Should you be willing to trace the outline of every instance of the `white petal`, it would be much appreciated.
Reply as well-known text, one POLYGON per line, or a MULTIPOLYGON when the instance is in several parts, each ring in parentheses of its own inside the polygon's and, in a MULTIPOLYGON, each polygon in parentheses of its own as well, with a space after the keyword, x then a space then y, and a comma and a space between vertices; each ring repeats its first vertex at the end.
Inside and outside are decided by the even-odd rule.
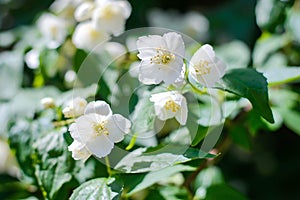
POLYGON ((96 123, 98 123, 106 119, 103 116, 95 114, 87 114, 89 115, 84 115, 76 119, 75 122, 69 128, 70 133, 73 139, 77 140, 80 142, 85 143, 95 134, 94 125, 96 123))
POLYGON ((132 11, 132 8, 130 4, 127 0, 123 0, 125 1, 121 1, 115 2, 119 4, 117 5, 120 6, 122 10, 122 13, 125 19, 128 19, 132 11))
POLYGON ((72 152, 72 157, 76 160, 82 160, 84 163, 91 155, 91 154, 84 144, 79 142, 76 140, 75 139, 69 147, 68 145, 68 150, 72 152))
POLYGON ((109 116, 112 115, 112 111, 110 107, 106 102, 102 101, 93 101, 89 103, 88 104, 85 109, 84 114, 87 115, 85 114, 95 113, 99 115, 105 116, 109 116))
POLYGON ((156 54, 156 50, 158 47, 165 46, 165 42, 164 42, 162 37, 158 35, 151 35, 147 36, 143 36, 138 38, 137 43, 137 48, 139 52, 138 57, 141 59, 149 59, 155 55, 156 54))
POLYGON ((97 45, 106 41, 110 38, 107 32, 101 29, 95 29, 91 22, 83 22, 79 24, 78 24, 73 34, 72 40, 74 44, 77 48, 79 48, 87 50, 91 50, 97 45))
POLYGON ((198 60, 206 60, 210 62, 214 62, 215 58, 215 53, 211 45, 206 44, 202 46, 195 52, 190 61, 194 66, 196 64, 200 61, 198 60))
POLYGON ((178 122, 182 125, 185 125, 187 120, 188 112, 186 99, 184 98, 183 98, 181 103, 181 107, 179 111, 177 112, 175 117, 178 122))
POLYGON ((107 156, 111 151, 114 146, 114 143, 108 139, 105 135, 95 137, 93 140, 89 140, 88 144, 87 142, 86 145, 87 149, 93 154, 99 158, 101 158, 107 156))
POLYGON ((171 32, 164 34, 163 37, 166 42, 166 44, 171 53, 172 53, 176 56, 179 56, 182 60, 184 57, 185 48, 184 43, 182 37, 178 33, 172 32, 171 32))
POLYGON ((200 76, 194 75, 195 78, 196 76, 196 81, 197 79, 199 83, 207 87, 213 87, 215 84, 217 82, 223 77, 225 73, 226 65, 224 62, 217 58, 215 58, 216 62, 215 62, 210 65, 211 69, 210 73, 200 76))
POLYGON ((157 68, 156 65, 150 64, 143 64, 143 63, 147 63, 142 61, 142 64, 140 67, 139 72, 139 81, 143 83, 144 84, 148 85, 153 84, 157 84, 161 83, 163 79, 162 75, 157 68))
POLYGON ((74 13, 74 17, 77 21, 81 22, 80 21, 88 20, 87 19, 91 18, 95 6, 94 3, 90 2, 85 2, 83 3, 77 7, 77 8, 74 13))
POLYGON ((107 123, 105 127, 108 129, 109 135, 107 136, 111 141, 115 142, 119 142, 123 140, 124 138, 124 134, 125 134, 129 133, 131 125, 131 123, 129 120, 118 114, 115 114, 111 116, 111 117, 107 119, 107 123))

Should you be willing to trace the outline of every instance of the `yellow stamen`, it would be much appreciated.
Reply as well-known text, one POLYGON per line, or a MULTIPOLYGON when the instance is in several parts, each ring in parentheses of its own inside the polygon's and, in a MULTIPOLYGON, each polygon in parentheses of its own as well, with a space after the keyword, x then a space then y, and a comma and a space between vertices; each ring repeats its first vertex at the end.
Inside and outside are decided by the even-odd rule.
POLYGON ((96 134, 95 135, 95 136, 108 135, 109 135, 108 129, 106 127, 107 121, 102 121, 102 122, 94 124, 94 129, 96 134))
POLYGON ((211 70, 211 67, 207 66, 209 65, 209 62, 205 60, 202 60, 194 66, 195 71, 197 75, 202 75, 209 74, 211 70))
POLYGON ((153 63, 158 64, 165 64, 165 65, 170 63, 174 58, 175 60, 175 55, 162 48, 157 48, 156 51, 157 54, 150 59, 150 63, 153 64, 153 63))
POLYGON ((171 99, 169 100, 165 103, 165 106, 164 106, 166 110, 171 110, 173 112, 177 112, 180 108, 180 106, 171 99))

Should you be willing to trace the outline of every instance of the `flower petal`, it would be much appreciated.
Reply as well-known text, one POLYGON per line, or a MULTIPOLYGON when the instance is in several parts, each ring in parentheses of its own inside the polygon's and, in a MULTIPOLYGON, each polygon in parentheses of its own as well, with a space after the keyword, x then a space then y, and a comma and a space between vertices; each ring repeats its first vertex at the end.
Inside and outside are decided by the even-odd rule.
POLYGON ((182 38, 178 33, 174 32, 168 32, 170 33, 166 33, 163 35, 163 39, 166 41, 166 45, 167 47, 170 51, 173 54, 177 57, 180 57, 182 61, 184 57, 185 47, 184 42, 182 38))
POLYGON ((102 101, 93 101, 89 103, 88 104, 85 109, 84 114, 86 115, 91 113, 95 113, 99 115, 105 116, 109 116, 112 115, 112 111, 110 107, 106 102, 102 101))
POLYGON ((116 143, 122 141, 124 138, 124 134, 125 134, 129 133, 131 125, 131 123, 129 120, 122 116, 118 114, 115 114, 113 115, 107 119, 107 122, 106 127, 108 130, 109 134, 107 137, 112 141, 116 143))
POLYGON ((91 154, 84 144, 79 142, 76 140, 75 139, 69 147, 68 145, 68 150, 72 152, 72 157, 76 160, 83 160, 84 163, 91 155, 91 154))
POLYGON ((182 125, 185 125, 187 120, 188 112, 187 103, 185 97, 182 98, 181 107, 178 112, 177 112, 175 117, 178 122, 182 125))
POLYGON ((152 64, 147 64, 146 62, 142 61, 142 65, 140 66, 139 73, 139 81, 143 83, 144 84, 150 85, 151 84, 158 84, 162 82, 163 78, 163 74, 161 73, 160 72, 156 65, 152 64))
POLYGON ((114 146, 114 143, 108 139, 105 135, 101 135, 96 137, 92 140, 89 140, 86 144, 87 149, 93 154, 99 158, 101 158, 107 156, 111 151, 114 146))

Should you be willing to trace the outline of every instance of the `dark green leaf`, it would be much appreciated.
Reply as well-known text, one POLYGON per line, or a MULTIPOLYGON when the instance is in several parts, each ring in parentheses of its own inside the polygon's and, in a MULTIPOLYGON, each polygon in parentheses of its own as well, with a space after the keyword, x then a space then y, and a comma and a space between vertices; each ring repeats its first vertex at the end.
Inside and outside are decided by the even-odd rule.
POLYGON ((214 185, 208 188, 207 191, 205 200, 217 200, 221 199, 235 200, 246 200, 247 198, 245 197, 240 193, 232 188, 224 184, 220 184, 222 185, 214 185))
POLYGON ((246 68, 248 69, 234 69, 228 72, 223 78, 224 88, 220 88, 237 95, 249 99, 252 104, 254 110, 268 121, 272 123, 274 122, 272 112, 269 105, 268 90, 266 78, 260 73, 253 69, 246 68))

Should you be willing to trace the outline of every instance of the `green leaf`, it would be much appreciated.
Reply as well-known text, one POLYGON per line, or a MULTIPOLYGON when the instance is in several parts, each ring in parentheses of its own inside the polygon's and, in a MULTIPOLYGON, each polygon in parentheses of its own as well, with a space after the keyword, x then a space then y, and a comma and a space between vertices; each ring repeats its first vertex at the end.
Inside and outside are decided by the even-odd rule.
POLYGON ((66 127, 63 127, 38 138, 33 145, 35 150, 35 154, 33 155, 35 174, 38 184, 43 193, 44 197, 50 199, 56 199, 63 198, 63 196, 67 194, 61 192, 62 187, 71 189, 76 185, 72 181, 73 177, 72 173, 75 166, 75 162, 71 156, 67 148, 68 145, 64 139, 63 135, 66 131, 66 127))
POLYGON ((269 105, 268 90, 266 78, 260 73, 253 69, 246 68, 248 69, 235 69, 228 71, 223 78, 224 88, 220 88, 237 95, 243 97, 247 98, 252 104, 254 112, 255 111, 263 117, 268 121, 272 123, 274 122, 272 112, 269 105))
POLYGON ((279 108, 278 110, 282 116, 283 119, 286 126, 297 134, 300 135, 300 125, 299 127, 300 121, 300 113, 294 110, 292 110, 284 108, 279 108))
POLYGON ((133 151, 125 156, 115 167, 115 169, 119 170, 126 173, 140 173, 160 170, 166 167, 181 163, 184 163, 194 159, 214 158, 216 156, 193 148, 189 148, 188 146, 183 146, 172 144, 168 144, 168 145, 151 148, 140 148, 133 151))
POLYGON ((245 68, 248 66, 250 59, 250 51, 247 45, 241 41, 235 40, 233 41, 232 41, 216 48, 215 50, 217 55, 225 62, 229 69, 240 68, 245 68), (228 50, 229 48, 230 50, 230 51, 228 50))
POLYGON ((287 45, 290 41, 288 34, 274 35, 276 34, 272 35, 269 33, 263 33, 262 35, 257 41, 254 48, 253 53, 253 62, 255 67, 260 67, 264 66, 270 56, 283 47, 287 45))
POLYGON ((134 193, 142 190, 149 187, 154 184, 160 181, 168 179, 168 178, 177 173, 183 171, 194 171, 195 169, 194 167, 183 165, 176 165, 174 166, 170 166, 158 171, 154 171, 146 174, 143 178, 133 189, 129 191, 128 195, 132 195, 134 193))
POLYGON ((207 189, 208 188, 214 185, 220 184, 224 183, 224 179, 223 175, 221 171, 218 167, 214 166, 211 166, 201 171, 197 176, 194 183, 194 189, 196 190, 195 195, 196 198, 204 199, 206 195, 207 189))
MULTIPOLYGON (((288 17, 286 22, 286 26, 289 31, 293 37, 296 42, 300 43, 300 25, 299 27, 300 21, 300 13, 299 2, 297 7, 297 5, 296 5, 291 9, 289 10, 288 17)), ((295 5, 296 3, 297 3, 296 1, 295 5)))
POLYGON ((98 179, 93 179, 89 181, 84 183, 74 190, 70 198, 70 200, 83 200, 81 199, 90 200, 110 200, 117 199, 119 194, 121 193, 122 187, 116 180, 115 178, 96 178, 98 179))
POLYGON ((286 84, 291 82, 298 81, 300 80, 300 67, 281 67, 277 68, 271 68, 265 71, 264 70, 264 75, 267 79, 269 86, 275 86, 283 84, 286 84))
POLYGON ((0 99, 9 99, 15 96, 17 93, 22 83, 23 73, 23 61, 22 54, 16 51, 12 51, 14 52, 1 52, 0 55, 0 91, 1 91, 0 95, 0 99))
POLYGON ((221 199, 236 200, 246 200, 247 198, 245 197, 240 193, 234 189, 229 186, 228 186, 224 184, 219 184, 221 185, 214 185, 208 188, 206 195, 206 196, 205 200, 217 200, 221 199))
POLYGON ((134 111, 133 111, 131 120, 133 123, 132 131, 135 133, 141 134, 153 129, 156 116, 154 112, 154 108, 153 103, 149 100, 149 96, 146 96, 138 101, 137 105, 135 107, 134 111))
POLYGON ((236 125, 229 130, 230 137, 231 137, 234 143, 249 151, 250 149, 250 143, 249 138, 250 140, 246 127, 240 124, 239 124, 237 125, 236 125))
POLYGON ((159 188, 159 191, 160 193, 165 199, 170 200, 187 200, 189 199, 189 195, 187 190, 186 189, 182 187, 182 188, 174 186, 171 186, 167 185, 169 186, 159 188))

